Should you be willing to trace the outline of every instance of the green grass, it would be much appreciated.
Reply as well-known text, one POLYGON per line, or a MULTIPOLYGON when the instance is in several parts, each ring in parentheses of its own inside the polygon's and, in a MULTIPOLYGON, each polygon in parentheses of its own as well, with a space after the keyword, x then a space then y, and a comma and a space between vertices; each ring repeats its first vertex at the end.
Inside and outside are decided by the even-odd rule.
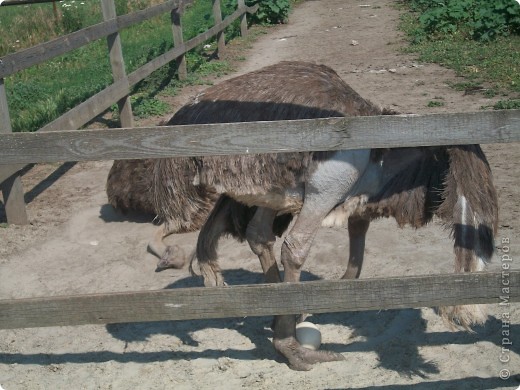
POLYGON ((440 101, 429 101, 427 105, 427 107, 441 107, 445 105, 445 103, 440 101))
MULTIPOLYGON (((105 38, 74 51, 12 75, 6 79, 6 88, 13 131, 34 131, 111 84, 112 78, 105 38)), ((55 37, 102 21, 99 2, 87 1, 70 1, 58 3, 61 8, 62 17, 59 21, 55 20, 51 4, 5 7, 0 7, 0 56, 46 41, 55 37), (64 4, 71 5, 64 8, 64 4)), ((122 31, 121 38, 127 73, 131 72, 173 47, 173 40, 169 13, 160 16, 122 31)), ((183 85, 176 78, 176 68, 173 62, 158 70, 137 85, 132 92, 137 95, 133 100, 136 116, 141 117, 162 113, 167 109, 155 97, 160 90, 174 90, 183 85)), ((184 13, 182 19, 184 39, 187 40, 206 30, 214 24, 211 0, 197 0, 184 13)), ((229 66, 222 62, 207 62, 207 55, 201 47, 187 54, 187 63, 190 76, 188 83, 195 83, 198 78, 213 74, 221 74, 229 71, 229 66)), ((118 15, 150 6, 155 0, 140 0, 136 1, 116 0, 118 15)), ((236 9, 236 0, 223 1, 222 10, 225 17, 236 9)), ((226 30, 226 40, 238 35, 239 26, 237 21, 226 30)))
POLYGON ((418 18, 418 14, 412 13, 405 13, 401 18, 400 29, 407 33, 410 43, 407 52, 417 54, 420 61, 436 63, 455 70, 458 75, 463 76, 466 80, 464 84, 454 85, 456 89, 464 89, 481 85, 483 83, 493 86, 492 91, 485 88, 488 97, 499 93, 520 93, 520 36, 512 35, 505 37, 499 37, 491 41, 478 41, 470 39, 462 33, 445 34, 425 39, 418 18))
POLYGON ((501 100, 494 104, 493 108, 497 110, 504 109, 520 109, 520 99, 511 99, 507 100, 501 100))
POLYGON ((75 51, 69 55, 65 55, 41 65, 33 67, 12 76, 7 79, 6 87, 13 131, 33 131, 56 118, 64 112, 106 87, 112 82, 111 70, 108 57, 100 54, 106 50, 106 43, 99 41, 87 47, 75 51))

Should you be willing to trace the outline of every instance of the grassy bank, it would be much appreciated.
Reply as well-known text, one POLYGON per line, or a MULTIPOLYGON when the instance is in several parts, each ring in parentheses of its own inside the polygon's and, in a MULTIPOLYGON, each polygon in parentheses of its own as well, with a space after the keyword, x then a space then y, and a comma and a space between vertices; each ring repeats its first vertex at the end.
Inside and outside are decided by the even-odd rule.
POLYGON ((520 22, 520 6, 513 0, 497 0, 493 8, 489 8, 489 3, 482 3, 484 8, 476 10, 480 4, 478 0, 453 1, 445 0, 427 2, 423 0, 407 0, 399 2, 407 11, 401 18, 400 28, 407 34, 411 45, 405 50, 417 54, 420 61, 437 63, 452 69, 465 78, 465 82, 453 85, 455 89, 480 91, 489 97, 500 96, 504 98, 494 108, 520 108, 520 36, 518 35, 520 22), (483 22, 477 19, 483 15, 487 18, 483 22))

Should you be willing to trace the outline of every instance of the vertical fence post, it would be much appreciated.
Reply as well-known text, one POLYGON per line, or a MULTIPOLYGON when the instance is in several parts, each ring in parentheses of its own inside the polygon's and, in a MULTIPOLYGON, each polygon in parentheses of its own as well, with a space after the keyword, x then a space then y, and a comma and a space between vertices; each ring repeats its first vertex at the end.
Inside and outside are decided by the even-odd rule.
POLYGON ((60 19, 60 12, 59 12, 57 7, 56 0, 53 0, 53 12, 55 20, 55 23, 58 23, 60 19))
MULTIPOLYGON (((119 31, 110 35, 107 38, 110 60, 114 82, 122 79, 127 81, 126 73, 119 31)), ((133 116, 131 106, 130 96, 128 95, 118 102, 121 126, 124 127, 133 127, 133 116)), ((101 0, 102 11, 104 20, 106 21, 117 18, 114 0, 101 0)), ((130 92, 130 87, 128 84, 128 92, 130 92)))
MULTIPOLYGON (((173 37, 174 47, 183 47, 183 38, 181 18, 181 11, 180 7, 172 10, 171 13, 171 17, 173 37)), ((176 59, 178 72, 178 76, 179 80, 187 80, 187 70, 186 63, 185 54, 183 54, 176 59)))
MULTIPOLYGON (((247 14, 245 11, 240 17, 240 26, 241 36, 244 37, 247 35, 247 14)), ((245 7, 245 0, 238 0, 238 5, 237 5, 239 9, 243 7, 245 7)))
MULTIPOLYGON (((28 223, 28 219, 25 205, 23 189, 20 177, 16 173, 0 184, 2 192, 7 220, 10 224, 24 225, 28 223)), ((5 88, 3 78, 0 78, 0 134, 4 134, 12 132, 5 88)))
MULTIPOLYGON (((215 22, 215 26, 216 25, 222 22, 222 15, 220 5, 220 0, 213 0, 213 13, 215 22)), ((225 39, 224 32, 222 31, 217 34, 218 49, 218 53, 219 57, 224 52, 225 46, 225 39)))

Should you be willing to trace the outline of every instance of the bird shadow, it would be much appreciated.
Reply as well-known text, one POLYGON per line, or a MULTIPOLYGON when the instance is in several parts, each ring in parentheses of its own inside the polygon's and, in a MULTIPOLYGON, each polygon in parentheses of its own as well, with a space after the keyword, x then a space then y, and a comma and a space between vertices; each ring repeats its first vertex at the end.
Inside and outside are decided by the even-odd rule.
POLYGON ((114 208, 111 204, 105 204, 101 206, 99 213, 99 218, 103 221, 107 223, 119 223, 123 222, 144 223, 156 223, 156 216, 152 214, 129 210, 128 212, 123 212, 114 208))

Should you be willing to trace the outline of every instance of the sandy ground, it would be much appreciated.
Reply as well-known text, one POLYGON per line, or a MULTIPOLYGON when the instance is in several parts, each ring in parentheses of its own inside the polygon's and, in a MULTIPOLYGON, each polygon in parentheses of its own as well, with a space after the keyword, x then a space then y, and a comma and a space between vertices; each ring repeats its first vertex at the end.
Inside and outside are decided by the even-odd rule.
MULTIPOLYGON (((322 331, 324 348, 344 354, 346 361, 318 365, 309 372, 293 372, 276 355, 272 346, 269 316, 213 320, 7 330, 0 331, 0 387, 7 389, 164 389, 238 388, 269 389, 275 388, 432 389, 514 389, 520 385, 520 305, 491 306, 492 318, 472 334, 448 329, 431 308, 317 315, 310 318, 322 331), (503 354, 502 314, 511 316, 509 349, 503 354), (503 381, 498 374, 504 369, 511 371, 511 378, 503 381)), ((135 216, 121 217, 106 204, 105 183, 111 161, 58 165, 37 165, 23 175, 31 225, 23 227, 12 226, 0 228, 0 299, 71 294, 200 286, 201 279, 190 276, 187 269, 155 272, 156 259, 146 252, 146 243, 155 229, 149 220, 135 216)), ((452 72, 436 65, 420 64, 413 57, 399 53, 404 41, 396 30, 399 14, 389 0, 359 1, 324 0, 302 2, 291 15, 289 23, 272 29, 252 46, 235 74, 244 73, 281 60, 307 60, 331 66, 364 97, 404 113, 451 112, 477 111, 492 102, 481 95, 465 95, 449 88, 446 82, 458 79, 452 72), (428 101, 442 99, 444 107, 427 108, 428 101)), ((397 229, 394 220, 384 220, 373 223, 368 235, 366 259, 362 277, 443 273, 452 271, 452 242, 437 222, 421 230, 397 229)), ((500 227, 497 241, 498 253, 490 269, 499 270, 501 239, 509 239, 514 268, 520 268, 520 214, 518 181, 519 145, 485 145, 500 196, 500 227)), ((321 229, 304 270, 304 279, 337 278, 345 271, 346 229, 321 229)), ((226 281, 231 285, 262 282, 261 268, 247 246, 228 240, 220 246, 226 281)), ((197 234, 187 234, 171 238, 190 253, 197 234)), ((176 100, 186 101, 185 93, 176 100)))

